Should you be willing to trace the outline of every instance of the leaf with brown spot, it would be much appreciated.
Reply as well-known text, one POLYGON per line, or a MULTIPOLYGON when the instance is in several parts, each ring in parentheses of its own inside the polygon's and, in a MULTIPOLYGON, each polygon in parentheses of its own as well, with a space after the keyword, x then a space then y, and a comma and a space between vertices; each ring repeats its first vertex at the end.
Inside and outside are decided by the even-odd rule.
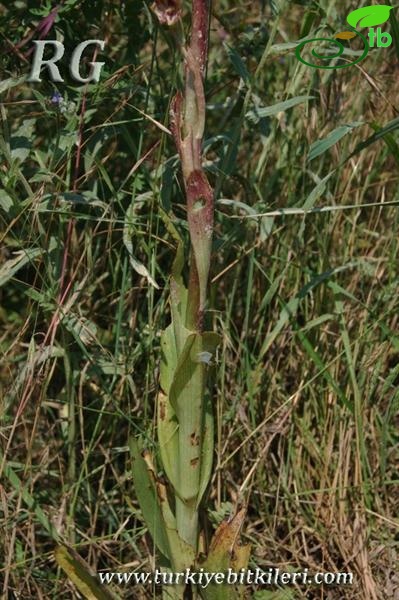
POLYGON ((138 501, 142 511, 144 519, 155 543, 159 550, 166 558, 171 559, 171 550, 167 534, 164 523, 158 495, 156 478, 147 452, 142 450, 141 443, 133 437, 130 441, 130 449, 132 461, 132 470, 133 480, 138 501))
POLYGON ((190 43, 194 56, 200 67, 202 77, 205 74, 206 62, 208 47, 208 36, 209 14, 209 6, 207 0, 193 0, 192 7, 192 24, 191 39, 190 43))
POLYGON ((158 395, 158 416, 157 429, 159 445, 159 449, 163 467, 168 478, 175 491, 178 487, 179 474, 178 473, 178 424, 174 410, 167 396, 160 391, 158 395))
POLYGON ((203 171, 195 170, 189 176, 186 187, 187 195, 187 211, 190 234, 197 270, 199 280, 200 298, 200 310, 204 311, 207 292, 207 288, 211 257, 213 224, 213 216, 214 202, 213 191, 203 171))
MULTIPOLYGON (((246 509, 241 509, 234 517, 229 520, 222 522, 217 529, 212 539, 208 555, 206 561, 200 565, 206 572, 226 572, 230 567, 235 571, 243 568, 247 568, 250 550, 250 546, 240 546, 239 541, 240 531, 245 517, 246 509)), ((201 590, 201 594, 204 600, 239 600, 242 596, 241 591, 233 586, 229 585, 222 585, 210 584, 205 590, 201 590)))

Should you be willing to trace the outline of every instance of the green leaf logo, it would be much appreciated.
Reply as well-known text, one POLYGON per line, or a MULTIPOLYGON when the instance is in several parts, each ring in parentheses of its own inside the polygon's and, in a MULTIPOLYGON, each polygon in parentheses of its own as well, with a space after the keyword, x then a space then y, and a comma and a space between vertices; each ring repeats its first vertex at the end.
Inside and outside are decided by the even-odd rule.
POLYGON ((386 5, 378 5, 374 6, 369 6, 360 8, 353 11, 347 16, 347 21, 353 28, 362 27, 371 27, 383 24, 389 19, 389 14, 393 7, 386 5))

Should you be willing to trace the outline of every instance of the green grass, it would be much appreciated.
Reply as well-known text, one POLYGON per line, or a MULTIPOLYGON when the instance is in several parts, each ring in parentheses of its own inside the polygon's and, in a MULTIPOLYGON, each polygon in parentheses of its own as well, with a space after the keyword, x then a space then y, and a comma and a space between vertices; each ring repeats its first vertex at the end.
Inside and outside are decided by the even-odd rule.
MULTIPOLYGON (((360 65, 338 71, 312 70, 298 62, 293 51, 276 48, 328 23, 337 32, 351 9, 336 2, 302 3, 234 3, 214 2, 207 84, 206 170, 218 194, 209 319, 224 340, 219 348, 213 395, 217 429, 215 468, 207 503, 214 522, 241 504, 249 506, 243 538, 253 546, 251 566, 354 572, 355 588, 292 588, 293 598, 370 599, 393 598, 397 592, 399 472, 398 198, 397 61, 394 47, 372 51, 360 65), (310 161, 310 147, 339 127, 363 121, 310 161), (301 95, 313 98, 258 120, 245 116, 257 107, 269 107, 301 95)), ((166 212, 189 242, 179 164, 168 128, 168 105, 179 79, 173 36, 158 26, 145 4, 100 2, 95 15, 88 1, 69 2, 56 25, 72 48, 77 38, 86 39, 90 22, 98 38, 107 40, 101 83, 85 88, 68 81, 57 88, 71 104, 63 114, 48 103, 54 88, 50 83, 7 85, 26 73, 26 64, 9 51, 1 57, 0 322, 1 469, 0 520, 2 535, 0 578, 4 598, 78 598, 76 591, 55 565, 52 554, 57 538, 72 544, 94 569, 150 571, 156 563, 132 483, 128 438, 141 432, 155 451, 154 402, 158 386, 161 331, 169 324, 168 279, 176 245, 163 218, 166 212)), ((0 5, 3 33, 16 45, 37 21, 24 2, 0 5)), ((128 589, 123 598, 153 597, 150 590, 128 589)))

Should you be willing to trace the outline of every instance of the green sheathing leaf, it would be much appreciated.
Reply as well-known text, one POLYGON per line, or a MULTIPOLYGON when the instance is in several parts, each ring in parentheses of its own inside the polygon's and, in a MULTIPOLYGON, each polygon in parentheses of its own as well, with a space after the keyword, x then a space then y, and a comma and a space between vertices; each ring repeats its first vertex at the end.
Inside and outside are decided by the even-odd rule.
POLYGON ((207 352, 213 356, 220 339, 215 333, 194 334, 189 334, 177 365, 176 372, 170 390, 170 402, 176 414, 179 425, 179 496, 185 501, 193 500, 197 503, 200 486, 201 460, 201 453, 203 434, 204 406, 204 393, 207 365, 202 360, 202 353, 207 352))
POLYGON ((199 310, 201 316, 205 309, 209 273, 212 248, 213 216, 214 198, 213 191, 204 173, 199 170, 194 170, 189 176, 186 183, 187 207, 187 218, 189 226, 191 243, 195 260, 196 271, 198 276, 199 296, 199 310))
POLYGON ((168 478, 175 491, 179 488, 179 467, 177 459, 179 452, 178 427, 178 423, 175 412, 169 401, 167 396, 160 391, 158 395, 157 420, 157 432, 158 436, 159 450, 163 467, 168 478))
POLYGON ((156 486, 153 474, 150 474, 148 466, 143 457, 143 452, 137 440, 131 438, 130 443, 130 448, 132 459, 132 471, 135 490, 144 518, 153 540, 160 551, 166 558, 170 559, 170 550, 169 543, 165 529, 156 486))
POLYGON ((176 571, 181 571, 193 565, 195 557, 194 550, 187 543, 182 540, 177 531, 176 519, 170 507, 165 485, 157 479, 152 466, 149 454, 142 450, 137 440, 131 438, 130 447, 133 464, 133 477, 136 493, 144 518, 155 544, 161 552, 169 561, 170 566, 176 571))
POLYGON ((165 393, 168 394, 172 383, 174 374, 177 364, 178 355, 174 324, 170 324, 164 331, 161 336, 161 352, 160 375, 160 384, 165 393))
POLYGON ((198 508, 209 482, 211 476, 213 463, 214 439, 214 420, 212 408, 210 401, 206 405, 205 411, 203 433, 201 455, 200 482, 196 506, 198 508))

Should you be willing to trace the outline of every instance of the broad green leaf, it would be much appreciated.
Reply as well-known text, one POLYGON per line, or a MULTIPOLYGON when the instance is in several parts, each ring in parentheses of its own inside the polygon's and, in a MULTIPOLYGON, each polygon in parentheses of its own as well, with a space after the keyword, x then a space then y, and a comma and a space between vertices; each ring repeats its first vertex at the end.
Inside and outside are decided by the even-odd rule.
POLYGON ((360 121, 355 123, 346 124, 335 129, 328 134, 326 138, 319 140, 315 142, 311 145, 308 157, 308 160, 312 160, 317 157, 324 153, 335 144, 354 129, 365 124, 365 123, 360 121))
POLYGON ((276 104, 271 106, 265 107, 258 107, 251 110, 246 113, 246 117, 250 120, 256 123, 262 118, 272 116, 285 111, 298 105, 306 102, 314 98, 314 96, 308 96, 302 95, 276 104))
POLYGON ((372 27, 383 24, 388 20, 392 7, 387 5, 377 5, 375 6, 368 6, 356 9, 348 14, 347 21, 353 28, 362 27, 372 27))
POLYGON ((183 350, 178 359, 175 376, 170 390, 171 402, 180 421, 184 414, 186 407, 186 403, 183 392, 191 388, 192 375, 199 373, 204 374, 206 366, 201 355, 204 352, 208 352, 213 356, 220 341, 220 337, 216 333, 210 332, 206 332, 202 334, 193 333, 188 336, 183 350))
POLYGON ((0 287, 9 281, 18 271, 43 253, 43 250, 39 248, 27 248, 27 249, 16 252, 14 258, 9 259, 4 263, 0 269, 0 287))
POLYGON ((178 359, 176 370, 170 390, 169 399, 177 417, 179 428, 179 483, 178 494, 184 501, 197 500, 201 484, 201 466, 204 423, 204 393, 208 367, 203 360, 203 353, 207 352, 213 356, 220 340, 218 335, 210 333, 201 334, 190 334, 187 338, 182 352, 178 359))
POLYGON ((211 403, 208 401, 205 411, 201 456, 200 479, 199 490, 196 504, 198 509, 198 507, 207 488, 211 476, 214 457, 214 420, 211 403))
POLYGON ((173 379, 177 364, 178 356, 173 324, 171 324, 162 332, 161 339, 160 383, 161 387, 164 393, 168 396, 173 379))
POLYGON ((183 540, 177 531, 176 523, 176 519, 170 507, 166 487, 162 484, 159 483, 157 487, 157 491, 163 520, 169 544, 170 552, 170 563, 175 572, 179 572, 184 570, 193 566, 195 561, 195 550, 183 540))
POLYGON ((130 447, 133 464, 133 478, 137 497, 146 523, 154 541, 158 548, 169 561, 175 571, 180 571, 190 567, 194 564, 195 555, 193 550, 179 535, 176 528, 176 519, 170 507, 165 485, 156 478, 149 454, 141 449, 138 440, 130 439, 130 447))
POLYGON ((169 401, 167 396, 160 391, 158 395, 157 416, 157 432, 159 448, 162 464, 169 481, 178 494, 179 483, 179 466, 178 459, 179 453, 178 430, 178 423, 175 412, 169 401))
POLYGON ((54 555, 57 563, 64 571, 75 585, 81 594, 88 600, 118 600, 119 597, 109 591, 109 589, 102 585, 92 573, 89 567, 77 553, 63 545, 59 545, 55 550, 54 555))
POLYGON ((325 191, 327 186, 327 183, 333 174, 335 172, 333 171, 326 176, 322 179, 318 181, 317 185, 315 187, 308 196, 305 201, 301 208, 302 208, 305 213, 313 208, 315 203, 325 191))
POLYGON ((182 350, 186 338, 189 331, 184 328, 187 305, 187 290, 185 287, 182 275, 182 271, 185 263, 184 244, 180 235, 168 214, 159 206, 160 214, 168 231, 177 243, 176 255, 172 265, 171 273, 170 292, 170 300, 176 349, 179 354, 182 350))
POLYGON ((168 538, 166 532, 153 473, 151 473, 148 465, 144 458, 144 452, 137 440, 131 438, 130 443, 130 448, 132 460, 132 472, 135 491, 145 522, 150 532, 154 542, 162 554, 170 560, 170 550, 168 538))

